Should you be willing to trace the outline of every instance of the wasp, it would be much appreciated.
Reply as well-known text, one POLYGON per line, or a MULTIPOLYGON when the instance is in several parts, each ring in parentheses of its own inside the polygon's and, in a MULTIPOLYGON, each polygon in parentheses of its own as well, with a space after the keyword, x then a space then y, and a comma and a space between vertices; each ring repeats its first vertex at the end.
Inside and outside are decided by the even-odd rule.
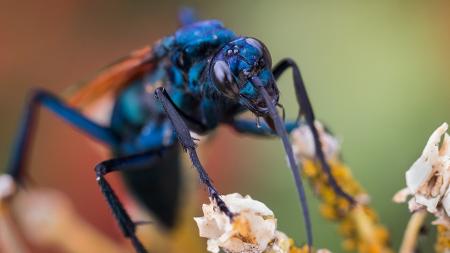
POLYGON ((222 212, 232 219, 234 215, 223 201, 203 166, 196 151, 196 143, 190 132, 205 135, 210 133, 220 125, 228 125, 239 133, 268 137, 278 136, 282 141, 302 207, 308 245, 313 243, 311 224, 303 186, 288 136, 290 132, 301 124, 307 124, 310 128, 314 138, 316 156, 336 193, 353 203, 353 198, 342 190, 332 175, 321 147, 318 132, 314 125, 315 117, 300 71, 294 60, 285 58, 273 67, 270 53, 264 44, 256 38, 238 35, 216 20, 197 21, 191 14, 182 15, 181 26, 175 33, 163 38, 152 45, 135 51, 107 67, 95 78, 77 89, 70 97, 63 99, 45 90, 37 89, 32 92, 26 106, 7 170, 8 174, 19 184, 23 183, 26 160, 37 109, 43 106, 87 135, 104 144, 111 152, 113 158, 99 163, 95 168, 96 180, 123 234, 130 239, 136 251, 140 253, 147 252, 135 234, 137 223, 133 221, 105 177, 109 173, 120 171, 126 184, 137 200, 155 215, 159 224, 169 229, 174 227, 181 193, 179 185, 182 179, 179 157, 182 150, 186 152, 198 173, 201 183, 205 185, 211 198, 222 212), (276 82, 287 69, 292 69, 296 98, 299 106, 298 119, 289 121, 284 120, 284 110, 280 102, 280 94, 276 82), (114 101, 108 124, 104 125, 98 123, 84 114, 82 110, 105 96, 111 96, 114 101), (256 115, 256 120, 243 119, 240 115, 246 112, 256 115), (283 110, 281 117, 278 108, 283 110))

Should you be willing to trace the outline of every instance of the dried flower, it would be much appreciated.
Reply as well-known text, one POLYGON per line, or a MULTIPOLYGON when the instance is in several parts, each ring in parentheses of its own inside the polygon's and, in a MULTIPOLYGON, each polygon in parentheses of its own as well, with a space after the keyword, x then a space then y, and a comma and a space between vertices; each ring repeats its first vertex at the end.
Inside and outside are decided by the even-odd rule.
POLYGON ((248 196, 244 197, 237 193, 221 196, 230 209, 236 215, 231 224, 228 217, 219 210, 214 203, 208 204, 204 204, 202 208, 205 216, 203 217, 194 218, 200 230, 200 236, 208 238, 208 251, 216 253, 222 248, 228 252, 260 252, 264 251, 271 240, 275 238, 276 222, 273 212, 262 203, 252 199, 248 196))
POLYGON ((449 136, 446 132, 448 128, 447 123, 444 123, 433 132, 428 141, 420 157, 411 167, 406 173, 406 181, 407 187, 398 192, 394 197, 394 201, 399 202, 405 202, 408 196, 413 195, 408 204, 410 211, 416 211, 426 207, 428 212, 433 213, 438 219, 436 223, 450 225, 450 191, 449 187, 450 173, 450 140, 449 136))
POLYGON ((406 183, 407 187, 397 192, 393 198, 396 203, 406 202, 409 196, 412 196, 408 203, 408 206, 411 212, 419 212, 422 210, 426 210, 437 218, 433 223, 437 225, 438 235, 435 248, 437 252, 450 252, 450 190, 449 186, 450 174, 450 137, 446 132, 448 128, 448 123, 443 123, 431 135, 421 155, 406 173, 406 183))
POLYGON ((389 235, 385 227, 381 225, 375 212, 369 205, 369 198, 361 186, 352 176, 350 170, 340 159, 340 148, 339 141, 333 136, 325 131, 321 123, 316 122, 322 146, 327 160, 330 165, 332 173, 343 190, 353 196, 358 202, 354 207, 350 206, 347 200, 335 193, 329 183, 327 174, 322 170, 319 162, 315 160, 315 147, 311 132, 308 126, 304 125, 294 130, 291 135, 294 151, 296 156, 303 168, 303 175, 308 178, 312 185, 314 192, 321 198, 320 212, 325 218, 339 223, 339 232, 344 237, 343 246, 345 250, 352 251, 357 250, 361 253, 380 253, 393 252, 389 247, 389 235))
MULTIPOLYGON (((312 160, 315 158, 315 149, 313 135, 308 125, 306 124, 299 127, 290 133, 293 141, 293 148, 296 154, 303 159, 307 159, 312 160)), ((319 134, 319 136, 325 156, 329 160, 336 159, 339 154, 340 150, 340 141, 330 134, 325 131, 324 126, 320 122, 316 121, 315 124, 319 134)))
POLYGON ((204 217, 193 218, 197 223, 201 237, 208 238, 207 245, 208 252, 218 253, 220 249, 230 253, 294 253, 309 252, 307 247, 299 248, 295 247, 293 240, 281 232, 276 230, 277 221, 272 211, 266 205, 261 202, 254 200, 248 195, 244 197, 237 193, 221 196, 224 201, 230 209, 236 215, 232 221, 225 215, 221 212, 214 202, 202 206, 204 217))

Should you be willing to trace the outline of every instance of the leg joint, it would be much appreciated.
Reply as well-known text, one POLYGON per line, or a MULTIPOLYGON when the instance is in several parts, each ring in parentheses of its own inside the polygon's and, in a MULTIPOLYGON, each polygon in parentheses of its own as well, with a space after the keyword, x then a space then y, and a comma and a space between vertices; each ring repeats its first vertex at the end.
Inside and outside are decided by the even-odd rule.
POLYGON ((33 103, 39 102, 46 97, 52 96, 53 97, 53 95, 51 95, 51 93, 41 88, 35 88, 30 92, 29 96, 29 100, 32 104, 33 103))
POLYGON ((102 177, 107 174, 110 170, 109 170, 107 165, 104 163, 106 162, 102 162, 98 164, 95 167, 95 172, 97 177, 102 177))

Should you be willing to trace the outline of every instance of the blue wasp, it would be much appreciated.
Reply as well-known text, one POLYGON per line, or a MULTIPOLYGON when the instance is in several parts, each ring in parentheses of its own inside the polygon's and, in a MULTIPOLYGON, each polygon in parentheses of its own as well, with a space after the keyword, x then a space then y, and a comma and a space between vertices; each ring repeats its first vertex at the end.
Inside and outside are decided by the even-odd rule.
POLYGON ((151 46, 138 50, 109 66, 93 80, 80 88, 69 99, 60 99, 48 91, 37 89, 31 94, 25 110, 7 171, 19 184, 23 183, 26 160, 38 107, 45 107, 81 131, 106 145, 111 151, 114 158, 100 163, 95 167, 96 179, 124 235, 130 239, 136 251, 140 253, 147 252, 135 234, 137 224, 130 217, 105 177, 108 173, 120 171, 127 185, 136 198, 155 216, 161 225, 169 229, 174 227, 181 193, 180 188, 182 181, 179 157, 181 148, 186 151, 199 176, 201 183, 205 185, 209 194, 223 213, 233 220, 233 214, 223 201, 202 165, 196 151, 196 144, 190 133, 207 134, 222 124, 228 125, 240 133, 269 137, 276 136, 281 138, 295 182, 302 207, 306 229, 308 246, 313 246, 312 229, 305 195, 298 169, 287 134, 304 122, 309 126, 313 134, 317 159, 328 176, 329 182, 337 193, 353 203, 354 199, 340 188, 331 174, 323 153, 317 130, 314 125, 315 117, 297 63, 288 58, 282 60, 272 68, 270 53, 262 42, 254 38, 237 35, 217 20, 195 21, 192 15, 184 13, 181 17, 182 27, 173 34, 162 39, 151 46), (297 101, 300 107, 299 116, 304 119, 284 122, 284 110, 279 102, 279 91, 275 82, 288 68, 292 69, 297 101), (115 99, 109 125, 101 125, 84 115, 80 110, 108 94, 115 99), (256 115, 256 121, 238 118, 240 114, 248 111, 256 115), (283 109, 283 117, 279 115, 277 107, 283 109), (265 121, 259 123, 260 118, 265 121))

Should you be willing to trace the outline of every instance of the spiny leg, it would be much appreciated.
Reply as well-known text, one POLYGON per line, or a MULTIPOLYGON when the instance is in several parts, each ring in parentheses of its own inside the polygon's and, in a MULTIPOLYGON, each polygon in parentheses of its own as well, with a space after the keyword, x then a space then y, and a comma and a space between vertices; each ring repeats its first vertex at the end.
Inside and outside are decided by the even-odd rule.
POLYGON ((184 150, 188 152, 190 159, 197 170, 199 174, 200 179, 203 184, 207 186, 210 197, 215 201, 221 211, 227 215, 231 219, 233 218, 233 214, 228 208, 225 203, 220 197, 218 192, 213 185, 207 173, 201 164, 196 151, 196 145, 191 137, 189 129, 178 112, 175 105, 167 93, 164 88, 160 87, 161 88, 156 89, 155 94, 156 98, 160 101, 168 117, 171 122, 179 140, 184 150))
MULTIPOLYGON (((15 182, 23 182, 23 173, 25 169, 25 164, 35 123, 37 119, 38 108, 42 106, 53 112, 60 117, 90 136, 112 147, 117 147, 120 141, 116 134, 110 129, 99 125, 87 118, 78 111, 68 106, 54 95, 44 90, 36 90, 31 95, 26 107, 15 143, 7 173, 14 178, 15 182)), ((99 182, 110 206, 115 209, 114 214, 121 214, 116 216, 121 227, 125 234, 131 237, 136 249, 139 253, 145 253, 145 250, 134 235, 134 225, 131 221, 121 205, 112 189, 103 177, 106 172, 116 170, 107 165, 112 162, 108 161, 97 166, 99 182)), ((146 161, 140 157, 133 157, 130 168, 136 165, 138 161, 146 161)), ((118 160, 113 164, 125 164, 124 160, 120 161, 118 160)))
POLYGON ((111 172, 138 169, 145 167, 146 164, 151 164, 154 160, 159 158, 158 153, 156 152, 146 152, 146 153, 120 158, 113 159, 102 162, 95 167, 96 179, 107 202, 111 209, 116 220, 124 235, 130 239, 137 253, 146 253, 147 251, 137 237, 135 232, 136 230, 137 223, 133 222, 112 188, 105 178, 104 176, 111 172))
POLYGON ((336 180, 332 174, 331 169, 327 161, 323 152, 318 132, 314 124, 315 118, 313 110, 299 69, 296 63, 291 59, 287 58, 282 60, 274 67, 273 72, 274 78, 277 80, 284 71, 291 67, 293 72, 294 85, 296 93, 297 100, 300 106, 300 110, 299 115, 303 115, 305 117, 306 121, 310 128, 313 135, 315 150, 320 163, 323 169, 327 175, 330 186, 332 187, 337 194, 343 197, 352 204, 356 203, 355 202, 354 198, 343 190, 339 185, 336 180))
POLYGON ((115 133, 110 129, 99 125, 87 118, 78 111, 68 106, 54 95, 47 91, 38 89, 32 93, 26 106, 22 119, 19 130, 17 134, 8 167, 6 172, 14 178, 16 182, 21 182, 23 178, 23 173, 25 169, 27 157, 29 150, 35 123, 38 115, 38 110, 40 106, 47 108, 61 118, 90 136, 112 147, 116 147, 119 143, 119 139, 115 133))

